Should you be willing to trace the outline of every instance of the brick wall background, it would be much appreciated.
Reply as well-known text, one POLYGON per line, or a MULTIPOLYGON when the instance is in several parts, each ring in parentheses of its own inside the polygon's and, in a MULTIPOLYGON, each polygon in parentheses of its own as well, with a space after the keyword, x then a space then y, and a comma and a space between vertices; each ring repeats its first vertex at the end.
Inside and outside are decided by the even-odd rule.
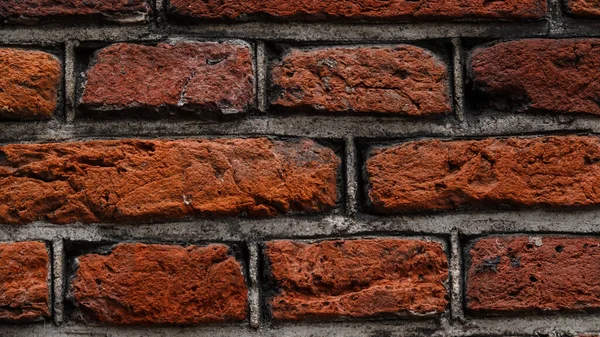
POLYGON ((7 0, 0 4, 0 336, 498 336, 593 336, 600 333, 600 214, 600 2, 593 0, 458 1, 348 0, 317 1, 209 0, 107 0, 103 1, 7 0))

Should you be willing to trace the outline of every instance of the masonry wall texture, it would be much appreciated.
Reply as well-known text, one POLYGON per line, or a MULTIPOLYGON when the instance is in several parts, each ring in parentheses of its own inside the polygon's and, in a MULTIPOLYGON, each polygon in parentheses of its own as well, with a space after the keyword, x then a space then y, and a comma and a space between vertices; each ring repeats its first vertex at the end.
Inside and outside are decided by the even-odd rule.
POLYGON ((571 337, 600 335, 600 2, 596 0, 327 0, 68 0, 0 0, 0 336, 211 337, 468 337, 571 337))

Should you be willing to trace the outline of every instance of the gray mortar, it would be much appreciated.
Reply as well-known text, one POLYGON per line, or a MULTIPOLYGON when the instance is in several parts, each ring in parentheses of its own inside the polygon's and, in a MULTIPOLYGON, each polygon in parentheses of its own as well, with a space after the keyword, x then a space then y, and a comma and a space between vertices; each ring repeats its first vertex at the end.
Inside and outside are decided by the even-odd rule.
POLYGON ((1 26, 0 33, 3 45, 51 46, 65 49, 64 117, 47 122, 2 122, 0 132, 0 144, 136 137, 163 138, 272 135, 316 138, 344 142, 345 215, 294 216, 269 219, 224 218, 136 225, 92 224, 53 225, 42 221, 22 226, 0 225, 0 241, 42 240, 52 244, 53 316, 55 324, 0 325, 0 337, 69 336, 118 337, 209 336, 306 337, 471 336, 573 336, 581 332, 599 332, 600 313, 586 314, 535 315, 508 317, 472 317, 464 314, 461 238, 498 233, 536 233, 597 235, 600 225, 600 208, 553 211, 545 209, 464 211, 379 217, 361 213, 359 207, 358 174, 361 170, 357 140, 376 144, 383 139, 400 140, 425 137, 453 138, 566 133, 575 134, 600 134, 600 119, 594 116, 537 114, 533 115, 487 112, 477 115, 470 113, 464 103, 465 58, 462 47, 468 42, 537 37, 600 37, 600 20, 574 19, 562 14, 560 0, 549 0, 549 14, 544 20, 529 22, 466 22, 378 23, 292 22, 205 23, 187 26, 168 24, 165 13, 166 0, 156 0, 151 22, 127 25, 1 26), (259 243, 268 240, 285 238, 314 240, 326 238, 365 237, 370 236, 429 236, 448 243, 451 305, 448 312, 438 319, 317 323, 310 322, 278 324, 261 321, 259 243), (64 241, 137 241, 178 242, 183 238, 212 242, 247 242, 249 250, 249 320, 246 324, 196 327, 132 327, 86 326, 64 316, 63 303, 66 281, 64 241), (227 122, 115 120, 77 120, 74 107, 77 82, 75 49, 81 43, 103 43, 130 41, 150 43, 177 38, 192 39, 244 39, 256 46, 257 101, 260 115, 227 122), (348 116, 267 115, 267 59, 265 43, 310 46, 345 44, 426 43, 434 40, 451 44, 453 51, 449 65, 453 79, 454 116, 428 120, 400 117, 348 116))

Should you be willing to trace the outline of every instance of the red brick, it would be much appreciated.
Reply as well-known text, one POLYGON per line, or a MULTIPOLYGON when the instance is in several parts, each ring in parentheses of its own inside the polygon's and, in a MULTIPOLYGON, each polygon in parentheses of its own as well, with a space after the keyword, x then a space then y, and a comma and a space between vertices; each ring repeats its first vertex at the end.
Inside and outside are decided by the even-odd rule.
POLYGON ((584 113, 600 115, 600 84, 597 80, 600 75, 600 39, 529 39, 517 41, 499 43, 493 46, 475 50, 472 57, 472 73, 475 90, 481 93, 489 99, 492 107, 511 112, 527 112, 584 113))
POLYGON ((57 106, 57 94, 60 82, 61 72, 61 64, 53 55, 40 51, 0 48, 0 89, 0 119, 21 119, 25 120, 40 119, 50 119, 57 106))
POLYGON ((255 94, 252 55, 249 46, 242 43, 180 42, 171 44, 163 43, 153 46, 120 43, 112 45, 99 51, 96 56, 95 61, 87 72, 87 80, 81 101, 81 108, 98 111, 103 114, 128 109, 162 110, 166 109, 198 113, 229 114, 245 112, 255 104, 255 94))
POLYGON ((407 45, 393 47, 332 48, 307 50, 294 49, 284 56, 282 61, 276 64, 272 72, 273 92, 277 93, 273 103, 277 108, 292 111, 304 110, 326 112, 343 112, 421 115, 437 115, 452 112, 449 95, 447 66, 441 60, 425 49, 407 45))
POLYGON ((553 137, 470 140, 451 141, 429 140, 416 141, 374 150, 367 161, 367 172, 370 186, 368 192, 374 212, 391 213, 405 211, 452 209, 462 206, 486 206, 504 204, 527 206, 549 206, 558 207, 600 205, 600 143, 597 137, 559 136, 553 137))
POLYGON ((149 2, 144 0, 71 0, 67 1, 63 0, 5 0, 0 3, 0 18, 10 21, 32 23, 42 20, 61 20, 69 23, 73 18, 81 17, 79 18, 101 17, 121 21, 139 21, 144 19, 151 11, 151 6, 149 2))
POLYGON ((77 257, 77 271, 71 286, 72 297, 77 305, 94 320, 109 324, 131 325, 140 324, 185 324, 216 323, 244 320, 247 314, 247 289, 240 263, 228 253, 229 248, 223 245, 215 244, 203 247, 193 246, 186 247, 165 245, 132 243, 116 245, 109 255, 89 254, 77 257))
POLYGON ((566 0, 569 12, 574 15, 580 16, 591 17, 600 17, 600 1, 596 0, 566 0))
POLYGON ((600 309, 600 280, 597 276, 600 272, 600 240, 596 238, 569 237, 535 237, 517 236, 515 237, 486 237, 475 242, 469 252, 471 263, 468 271, 467 290, 467 304, 469 309, 476 311, 489 311, 508 312, 531 311, 582 310, 600 309))
POLYGON ((15 243, 0 243, 0 321, 29 321, 42 320, 50 316, 50 310, 49 303, 50 299, 48 282, 49 272, 49 255, 45 244, 41 242, 19 242, 15 243))
POLYGON ((266 243, 266 253, 273 278, 277 286, 278 293, 270 301, 274 319, 281 320, 360 318, 399 315, 434 315, 443 312, 448 304, 445 283, 448 276, 447 259, 442 245, 436 242, 402 239, 362 239, 350 240, 326 241, 312 244, 289 241, 274 241, 266 243))
POLYGON ((546 0, 511 0, 491 3, 484 0, 475 0, 466 2, 458 0, 425 0, 415 1, 393 0, 337 0, 323 1, 277 0, 273 1, 263 0, 249 0, 245 1, 231 0, 209 0, 205 1, 187 0, 171 0, 169 7, 170 14, 180 18, 204 20, 208 19, 235 20, 247 20, 258 19, 264 16, 280 19, 304 19, 321 20, 325 19, 376 20, 389 20, 404 19, 415 20, 484 18, 497 19, 533 19, 542 18, 545 14, 547 9, 546 0))
POLYGON ((90 222, 134 222, 163 220, 205 215, 233 215, 270 216, 291 211, 318 212, 332 208, 337 202, 337 174, 341 161, 332 150, 309 140, 280 141, 259 138, 253 139, 179 140, 123 140, 68 143, 8 145, 0 148, 0 223, 25 223, 38 220, 46 220, 55 223, 90 222))

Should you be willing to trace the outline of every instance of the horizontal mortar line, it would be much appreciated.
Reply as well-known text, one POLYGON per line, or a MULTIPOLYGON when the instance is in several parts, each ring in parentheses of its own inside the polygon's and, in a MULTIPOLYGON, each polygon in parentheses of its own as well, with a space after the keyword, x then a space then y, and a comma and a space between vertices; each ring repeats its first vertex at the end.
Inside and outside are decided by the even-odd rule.
POLYGON ((61 239, 76 241, 129 241, 144 240, 152 242, 187 242, 256 241, 288 238, 295 239, 394 236, 417 236, 428 235, 448 237, 455 228, 463 235, 497 234, 501 233, 570 234, 596 235, 600 226, 600 209, 579 210, 557 212, 545 210, 457 212, 440 214, 378 217, 371 215, 360 215, 358 220, 339 215, 332 215, 320 217, 286 217, 267 219, 230 218, 216 219, 201 219, 185 222, 170 222, 151 224, 78 224, 58 225, 45 222, 37 222, 25 225, 0 225, 0 241, 52 240, 61 239))
POLYGON ((25 325, 5 326, 1 331, 11 336, 45 336, 49 337, 62 336, 104 336, 118 337, 122 336, 133 337, 175 336, 190 337, 195 336, 228 337, 252 336, 263 337, 295 337, 302 336, 361 337, 384 336, 388 335, 414 337, 430 336, 437 337, 486 336, 494 337, 507 336, 525 336, 549 334, 553 335, 558 332, 574 335, 578 333, 598 331, 597 325, 600 315, 593 314, 577 315, 563 314, 556 316, 521 315, 521 317, 499 317, 471 320, 466 327, 458 326, 441 327, 433 320, 420 321, 402 320, 378 321, 363 321, 324 323, 312 322, 279 324, 273 327, 254 330, 247 326, 237 325, 185 327, 129 327, 89 326, 73 323, 59 327, 39 324, 35 325, 25 325))
POLYGON ((164 120, 160 121, 140 120, 76 120, 72 125, 56 121, 46 122, 1 122, 0 143, 13 143, 31 141, 62 141, 91 138, 172 137, 231 136, 249 136, 264 135, 342 139, 347 137, 364 138, 447 137, 511 135, 560 132, 565 133, 600 133, 600 118, 592 116, 495 114, 476 117, 468 116, 463 123, 451 118, 441 120, 388 117, 333 116, 307 116, 303 115, 283 117, 270 116, 260 117, 248 117, 235 121, 210 123, 199 121, 186 121, 164 120))
POLYGON ((592 20, 582 20, 566 19, 558 22, 559 29, 554 28, 555 24, 548 21, 533 21, 529 22, 507 21, 461 22, 418 22, 376 23, 363 22, 353 23, 293 22, 210 23, 193 25, 167 25, 159 29, 146 25, 107 26, 85 25, 23 27, 19 26, 4 27, 0 28, 0 33, 3 37, 3 43, 41 43, 62 42, 68 40, 98 40, 107 42, 129 40, 156 40, 175 35, 187 35, 191 38, 197 37, 208 38, 237 38, 276 41, 316 42, 323 41, 362 41, 366 42, 377 41, 412 40, 447 38, 455 37, 516 38, 541 36, 548 37, 583 36, 596 37, 600 36, 600 22, 592 20))

